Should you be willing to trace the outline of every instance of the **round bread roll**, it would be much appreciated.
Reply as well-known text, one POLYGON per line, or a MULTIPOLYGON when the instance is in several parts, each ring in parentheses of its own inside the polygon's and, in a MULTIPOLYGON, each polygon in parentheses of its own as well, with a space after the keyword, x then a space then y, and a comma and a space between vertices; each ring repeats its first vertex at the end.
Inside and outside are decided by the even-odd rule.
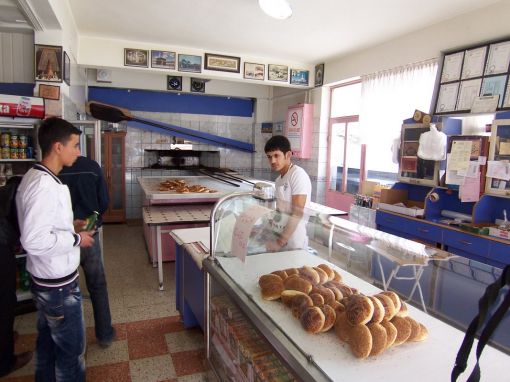
POLYGON ((346 315, 348 320, 351 325, 360 325, 368 323, 371 319, 373 315, 374 309, 373 303, 368 297, 359 295, 360 296, 352 296, 350 297, 346 306, 346 315))
POLYGON ((372 338, 372 348, 369 356, 375 356, 380 354, 386 349, 387 337, 387 333, 385 328, 379 323, 372 322, 366 325, 370 331, 372 338))
POLYGON ((300 319, 303 328, 309 333, 315 334, 321 331, 324 325, 325 321, 325 315, 319 307, 310 307, 302 313, 300 319))
POLYGON ((345 312, 345 306, 339 302, 338 301, 334 301, 336 302, 332 305, 331 305, 332 307, 335 311, 338 314, 342 312, 345 312))
POLYGON ((391 321, 391 322, 395 327, 397 330, 397 334, 396 338, 394 342, 394 346, 398 346, 407 341, 411 334, 411 325, 409 321, 408 321, 404 318, 398 317, 394 317, 391 321))
POLYGON ((353 295, 354 293, 352 288, 342 283, 337 283, 335 286, 339 289, 344 297, 353 295))
POLYGON ((366 325, 356 325, 351 328, 349 339, 349 344, 351 351, 355 357, 363 359, 368 357, 371 352, 372 346, 372 336, 370 331, 366 325))
POLYGON ((330 287, 324 287, 328 289, 329 289, 333 292, 335 296, 335 300, 338 301, 342 300, 343 296, 342 292, 337 288, 333 286, 328 286, 330 287))
POLYGON ((396 316, 401 317, 407 317, 409 315, 407 305, 404 301, 401 301, 401 306, 400 310, 396 313, 396 316))
POLYGON ((368 296, 372 302, 374 306, 374 312, 372 318, 370 322, 379 323, 383 320, 385 315, 385 311, 384 307, 380 301, 376 298, 372 296, 368 296))
POLYGON ((341 282, 343 278, 342 277, 336 270, 333 270, 334 274, 333 281, 341 282))
POLYGON ((334 325, 336 321, 336 313, 334 309, 330 306, 328 305, 324 305, 320 307, 325 317, 325 321, 323 326, 321 330, 319 331, 323 332, 326 332, 330 330, 334 325))
POLYGON ((300 276, 305 279, 312 283, 314 285, 318 284, 320 282, 320 278, 319 275, 316 270, 315 271, 312 267, 306 266, 303 267, 298 269, 299 273, 300 276))
POLYGON ((324 299, 322 295, 318 293, 313 293, 313 292, 309 295, 313 302, 313 305, 321 307, 320 306, 324 305, 324 299))
POLYGON ((328 281, 328 276, 326 272, 320 268, 318 267, 314 267, 313 269, 318 273, 320 280, 319 279, 319 284, 323 284, 328 281))
POLYGON ((416 341, 421 341, 425 340, 428 336, 428 331, 426 327, 423 324, 419 323, 420 327, 420 334, 413 340, 416 341))
POLYGON ((350 334, 352 327, 348 322, 348 321, 344 312, 338 313, 337 311, 335 326, 335 332, 338 337, 341 341, 346 342, 348 343, 350 338, 350 334))
POLYGON ((403 318, 408 321, 410 323, 411 327, 411 332, 409 338, 406 340, 409 341, 416 341, 416 337, 417 338, 420 336, 421 332, 421 328, 419 323, 411 317, 408 316, 403 318))
POLYGON ((299 318, 306 309, 313 306, 313 302, 311 298, 307 295, 303 294, 304 295, 297 295, 292 298, 291 306, 291 310, 294 317, 299 318))
POLYGON ((261 288, 265 285, 264 284, 279 282, 281 282, 283 281, 279 276, 272 274, 265 274, 267 275, 262 275, 259 279, 259 285, 261 288))
POLYGON ((311 293, 317 293, 321 295, 324 299, 324 304, 332 305, 336 300, 335 298, 335 294, 329 289, 325 287, 318 285, 313 287, 311 293))
POLYGON ((401 302, 400 298, 395 292, 391 291, 385 291, 380 293, 381 294, 385 295, 391 298, 395 308, 396 312, 396 313, 400 311, 401 307, 401 302))
POLYGON ((294 275, 287 278, 284 282, 284 288, 288 290, 288 289, 297 290, 302 292, 306 294, 309 294, 312 289, 312 285, 309 281, 302 278, 294 275))
POLYGON ((328 277, 328 281, 334 280, 335 274, 333 270, 329 265, 325 264, 320 264, 319 263, 318 268, 320 268, 326 273, 328 277))
POLYGON ((277 270, 279 271, 275 271, 271 273, 274 274, 278 276, 283 280, 284 280, 288 277, 287 273, 283 270, 277 270))
POLYGON ((390 321, 384 320, 380 323, 385 329, 387 334, 387 339, 386 348, 388 348, 392 346, 397 336, 397 329, 390 321))
POLYGON ((284 290, 281 294, 281 299, 283 304, 288 307, 291 308, 292 304, 292 300, 295 296, 300 295, 308 296, 304 293, 299 291, 293 290, 284 290))
POLYGON ((284 270, 288 276, 294 275, 298 275, 299 273, 299 271, 295 268, 289 268, 284 270))
POLYGON ((383 295, 379 294, 374 296, 376 298, 381 302, 384 308, 385 312, 384 319, 388 320, 388 321, 392 319, 395 316, 396 312, 394 305, 390 297, 383 295))

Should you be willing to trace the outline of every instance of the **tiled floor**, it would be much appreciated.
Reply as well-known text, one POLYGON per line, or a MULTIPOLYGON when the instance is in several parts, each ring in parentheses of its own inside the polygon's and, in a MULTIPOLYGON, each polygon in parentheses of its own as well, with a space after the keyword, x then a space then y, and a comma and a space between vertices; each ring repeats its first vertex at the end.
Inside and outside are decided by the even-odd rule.
MULTIPOLYGON (((117 338, 109 348, 103 350, 95 343, 94 324, 90 300, 85 297, 83 303, 84 313, 87 329, 87 351, 86 355, 87 381, 94 382, 110 381, 121 382, 128 381, 137 382, 168 381, 191 382, 205 380, 203 336, 199 329, 185 330, 175 308, 175 284, 173 263, 164 263, 165 291, 159 291, 157 287, 157 270, 149 263, 140 225, 106 225, 104 235, 104 260, 107 276, 112 319, 117 332, 117 338)), ((16 317, 15 328, 20 334, 16 347, 16 352, 35 350, 36 332, 36 313, 32 313, 16 317)), ((5 382, 21 382, 33 380, 34 360, 28 365, 0 381, 5 382)), ((87 295, 86 288, 82 282, 82 294, 87 295)))

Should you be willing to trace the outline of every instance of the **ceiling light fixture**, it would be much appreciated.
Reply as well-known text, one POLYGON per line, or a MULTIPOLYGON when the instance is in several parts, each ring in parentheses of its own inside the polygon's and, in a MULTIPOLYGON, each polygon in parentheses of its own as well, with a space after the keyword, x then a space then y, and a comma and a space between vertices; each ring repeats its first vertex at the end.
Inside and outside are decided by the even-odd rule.
POLYGON ((292 14, 292 10, 287 0, 258 0, 259 6, 265 13, 271 17, 282 20, 289 18, 292 14))

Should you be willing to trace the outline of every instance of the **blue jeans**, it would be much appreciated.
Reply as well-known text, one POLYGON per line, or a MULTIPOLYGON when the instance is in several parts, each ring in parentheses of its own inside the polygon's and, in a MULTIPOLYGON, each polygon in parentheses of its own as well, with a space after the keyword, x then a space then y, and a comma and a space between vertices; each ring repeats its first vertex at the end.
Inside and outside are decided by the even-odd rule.
POLYGON ((81 382, 85 380, 85 365, 84 361, 85 343, 85 331, 82 308, 82 302, 78 279, 63 287, 48 288, 32 283, 32 291, 38 311, 38 318, 37 327, 38 331, 35 381, 44 382, 64 381, 81 382))
POLYGON ((110 342, 113 338, 115 334, 112 326, 107 287, 101 253, 99 234, 94 235, 94 246, 87 248, 81 248, 81 265, 84 271, 87 289, 90 295, 93 308, 96 338, 101 342, 110 342))

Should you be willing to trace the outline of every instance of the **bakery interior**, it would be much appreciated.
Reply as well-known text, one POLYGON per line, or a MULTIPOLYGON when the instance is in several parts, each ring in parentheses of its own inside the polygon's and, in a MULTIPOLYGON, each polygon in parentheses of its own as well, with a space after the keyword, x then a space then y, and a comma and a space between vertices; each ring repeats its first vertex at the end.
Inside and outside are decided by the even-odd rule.
MULTIPOLYGON (((457 354, 487 288, 503 280, 503 286, 490 311, 493 315, 509 289, 510 237, 510 59, 509 0, 481 0, 361 2, 278 0, 155 0, 143 3, 135 0, 0 0, 0 186, 12 175, 23 175, 40 157, 36 127, 42 118, 59 115, 81 129, 80 152, 101 165, 111 200, 100 231, 115 340, 106 350, 95 343, 92 305, 84 281, 80 279, 87 336, 86 373, 89 381, 298 381, 449 380, 457 354), (292 146, 292 163, 304 169, 312 181, 311 199, 300 217, 308 245, 271 252, 265 245, 278 236, 270 227, 275 218, 287 221, 296 218, 275 201, 274 182, 279 174, 270 169, 263 145, 275 135, 286 135, 292 146)), ((16 353, 36 349, 36 314, 24 265, 26 254, 17 255, 16 353)), ((506 381, 510 350, 510 312, 505 310, 480 359, 481 381, 506 381)), ((35 360, 0 381, 34 381, 35 360)), ((475 365, 476 339, 461 380, 466 380, 475 365)))

